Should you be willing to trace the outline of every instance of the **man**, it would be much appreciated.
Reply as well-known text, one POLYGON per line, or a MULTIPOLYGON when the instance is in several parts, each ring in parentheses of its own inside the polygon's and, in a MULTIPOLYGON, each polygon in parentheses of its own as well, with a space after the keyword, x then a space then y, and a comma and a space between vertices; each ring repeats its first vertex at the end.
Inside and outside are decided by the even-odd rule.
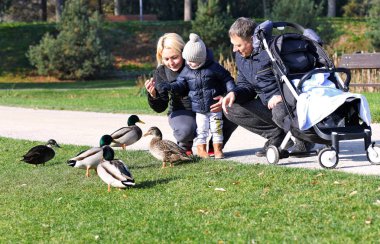
MULTIPOLYGON (((225 96, 222 102, 222 106, 226 117, 232 122, 239 125, 248 130, 268 139, 263 148, 256 152, 256 156, 261 157, 266 155, 266 149, 269 145, 280 146, 285 136, 285 132, 273 122, 271 110, 263 104, 259 97, 268 94, 272 96, 271 92, 276 84, 274 75, 271 69, 271 63, 269 57, 265 51, 256 53, 254 51, 252 38, 257 24, 251 19, 242 17, 236 20, 231 26, 229 31, 229 35, 235 54, 235 60, 238 71, 237 84, 236 88, 225 96)), ((293 151, 305 151, 309 145, 297 140, 297 144, 293 151)), ((289 147, 292 145, 286 145, 289 147)))

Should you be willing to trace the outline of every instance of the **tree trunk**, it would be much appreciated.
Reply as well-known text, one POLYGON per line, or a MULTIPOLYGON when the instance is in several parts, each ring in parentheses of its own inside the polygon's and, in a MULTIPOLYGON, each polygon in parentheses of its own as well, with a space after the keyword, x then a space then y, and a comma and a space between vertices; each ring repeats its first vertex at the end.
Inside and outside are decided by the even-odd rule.
POLYGON ((328 0, 328 10, 327 17, 336 17, 336 0, 328 0))
POLYGON ((102 0, 99 0, 97 1, 98 5, 97 3, 98 7, 98 10, 99 14, 103 15, 101 14, 103 14, 102 4, 102 0))
POLYGON ((114 0, 114 15, 117 16, 121 15, 121 5, 120 0, 114 0))
POLYGON ((47 0, 41 0, 41 21, 47 21, 47 0))
POLYGON ((263 8, 264 18, 268 18, 269 16, 269 4, 267 0, 262 0, 263 8))
POLYGON ((184 0, 184 21, 191 21, 192 17, 192 1, 190 0, 184 0))
POLYGON ((56 4, 55 8, 56 12, 56 20, 57 22, 60 21, 63 9, 64 4, 64 0, 56 0, 56 4))
POLYGON ((143 21, 143 1, 141 0, 139 0, 139 11, 140 21, 143 21))

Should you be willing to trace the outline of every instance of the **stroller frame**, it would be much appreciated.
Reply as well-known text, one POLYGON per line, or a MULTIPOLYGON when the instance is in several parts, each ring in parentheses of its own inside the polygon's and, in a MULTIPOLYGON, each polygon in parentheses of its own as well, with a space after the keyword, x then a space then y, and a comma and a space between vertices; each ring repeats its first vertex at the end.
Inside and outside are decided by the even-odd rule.
MULTIPOLYGON (((339 161, 340 141, 362 139, 364 140, 364 146, 369 162, 373 164, 380 164, 380 147, 371 141, 372 132, 370 127, 363 122, 362 124, 346 127, 340 127, 324 129, 320 128, 316 125, 311 126, 315 133, 319 138, 318 142, 327 146, 320 150, 315 150, 304 152, 293 153, 285 150, 285 146, 293 137, 293 133, 289 131, 281 144, 279 148, 272 145, 267 148, 266 155, 267 162, 270 164, 277 164, 281 158, 287 158, 291 156, 305 157, 306 156, 318 155, 318 161, 322 168, 332 169, 336 167, 339 161)), ((263 45, 263 47, 269 56, 272 63, 272 69, 274 73, 281 92, 282 99, 289 114, 292 115, 283 93, 281 86, 281 81, 285 84, 297 102, 302 91, 302 84, 313 75, 319 73, 329 73, 334 75, 336 82, 334 82, 338 89, 348 93, 351 76, 349 70, 344 68, 335 68, 334 65, 320 45, 315 41, 302 35, 307 40, 313 42, 321 53, 317 53, 324 57, 327 62, 327 68, 321 68, 315 69, 315 67, 302 76, 296 88, 288 78, 282 66, 281 60, 276 60, 270 49, 263 30, 259 29, 257 35, 263 45), (346 79, 344 82, 339 75, 339 73, 346 73, 346 79)), ((306 30, 298 24, 286 22, 274 22, 273 27, 281 30, 287 27, 291 27, 303 33, 306 30)), ((278 38, 281 35, 274 38, 278 38)))

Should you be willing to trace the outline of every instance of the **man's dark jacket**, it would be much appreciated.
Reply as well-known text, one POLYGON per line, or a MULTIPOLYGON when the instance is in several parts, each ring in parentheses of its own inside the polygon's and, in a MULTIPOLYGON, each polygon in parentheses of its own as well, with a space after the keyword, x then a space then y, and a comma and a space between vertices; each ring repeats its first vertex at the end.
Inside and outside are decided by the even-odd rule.
POLYGON ((237 52, 235 54, 236 65, 238 70, 237 85, 233 91, 235 92, 236 100, 237 103, 242 104, 249 101, 253 99, 258 95, 264 105, 267 106, 269 99, 274 95, 281 95, 273 72, 271 68, 271 62, 269 57, 266 51, 260 49, 259 53, 253 54, 246 58, 242 56, 237 52))

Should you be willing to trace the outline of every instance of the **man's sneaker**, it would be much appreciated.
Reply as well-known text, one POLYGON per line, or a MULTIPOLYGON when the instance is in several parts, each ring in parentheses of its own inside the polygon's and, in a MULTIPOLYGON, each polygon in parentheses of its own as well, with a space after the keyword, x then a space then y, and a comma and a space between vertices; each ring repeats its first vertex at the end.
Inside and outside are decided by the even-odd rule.
MULTIPOLYGON (((259 157, 263 157, 266 156, 266 152, 269 145, 271 145, 269 140, 265 143, 264 147, 255 152, 255 156, 259 157)), ((286 150, 290 148, 294 145, 294 142, 291 140, 289 140, 285 146, 284 150, 286 150)))
POLYGON ((315 145, 315 144, 310 142, 304 141, 297 139, 295 141, 295 145, 289 151, 292 153, 300 153, 307 152, 311 151, 311 150, 315 145))
POLYGON ((259 150, 255 152, 255 156, 258 157, 265 157, 266 155, 266 148, 263 148, 259 149, 259 150))
POLYGON ((268 140, 267 140, 264 145, 264 147, 255 152, 255 156, 258 157, 262 157, 266 156, 266 151, 269 145, 270 145, 270 141, 268 140))
POLYGON ((283 150, 287 150, 294 146, 294 144, 293 140, 290 139, 285 146, 283 150))

